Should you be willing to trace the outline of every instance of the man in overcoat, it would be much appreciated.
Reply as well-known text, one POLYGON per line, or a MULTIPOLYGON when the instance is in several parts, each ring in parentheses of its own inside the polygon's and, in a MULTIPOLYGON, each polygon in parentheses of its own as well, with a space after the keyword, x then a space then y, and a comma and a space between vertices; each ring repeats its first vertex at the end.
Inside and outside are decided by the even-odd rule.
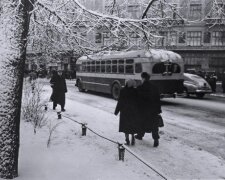
POLYGON ((142 137, 143 139, 145 133, 149 133, 152 132, 152 137, 154 140, 154 147, 157 147, 159 144, 158 122, 158 120, 157 115, 161 113, 160 95, 158 89, 155 85, 150 82, 150 76, 148 73, 144 72, 141 75, 142 81, 142 85, 141 85, 137 88, 138 96, 140 122, 142 129, 135 137, 137 139, 142 140, 142 137))
POLYGON ((225 93, 225 70, 222 77, 222 85, 223 93, 225 93))
POLYGON ((67 92, 67 88, 65 78, 61 70, 60 72, 59 70, 58 74, 55 70, 53 73, 53 75, 50 81, 51 85, 51 86, 53 89, 52 96, 51 94, 51 99, 53 102, 53 109, 55 109, 57 105, 57 104, 61 105, 61 111, 65 111, 64 106, 65 108, 65 93, 67 92))

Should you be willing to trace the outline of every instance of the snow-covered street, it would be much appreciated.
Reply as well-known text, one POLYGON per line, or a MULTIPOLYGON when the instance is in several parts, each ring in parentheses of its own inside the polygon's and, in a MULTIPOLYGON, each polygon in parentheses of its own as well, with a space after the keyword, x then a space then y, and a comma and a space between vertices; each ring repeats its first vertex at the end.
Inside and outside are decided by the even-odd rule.
MULTIPOLYGON (((66 96, 66 113, 64 111, 62 120, 58 120, 56 112, 52 110, 52 103, 48 102, 48 120, 55 124, 62 121, 63 122, 54 132, 50 147, 45 146, 48 138, 48 131, 47 127, 38 130, 36 135, 34 135, 31 125, 22 121, 21 128, 21 144, 19 165, 20 173, 19 180, 43 180, 80 179, 84 180, 97 179, 162 179, 159 175, 149 168, 126 151, 124 162, 118 160, 118 152, 117 145, 110 142, 97 136, 91 132, 87 130, 87 136, 81 136, 81 126, 63 116, 67 116, 79 122, 86 122, 90 128, 102 135, 115 141, 124 143, 124 135, 118 132, 118 128, 119 118, 113 114, 116 103, 116 101, 107 96, 101 94, 85 93, 78 92, 73 81, 68 81, 68 92, 66 96)), ((163 100, 163 111, 162 115, 165 123, 165 127, 160 129, 160 144, 158 148, 153 148, 153 141, 150 134, 147 134, 142 141, 136 141, 136 145, 130 148, 158 171, 164 174, 167 179, 225 179, 225 154, 224 152, 225 144, 224 123, 218 123, 219 120, 223 121, 222 114, 215 115, 208 110, 203 111, 193 106, 190 108, 182 106, 189 106, 192 101, 204 104, 204 100, 178 98, 176 99, 163 100), (183 104, 187 101, 187 105, 183 104)), ((51 87, 45 82, 44 91, 45 98, 49 99, 51 92, 51 87)), ((216 102, 218 112, 224 105, 222 102, 220 108, 216 102)))

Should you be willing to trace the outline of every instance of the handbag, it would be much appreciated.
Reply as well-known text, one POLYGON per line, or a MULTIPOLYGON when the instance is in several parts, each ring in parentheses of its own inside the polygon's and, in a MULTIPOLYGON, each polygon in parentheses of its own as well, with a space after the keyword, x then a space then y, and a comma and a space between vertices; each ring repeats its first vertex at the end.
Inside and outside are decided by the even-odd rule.
POLYGON ((158 123, 158 127, 164 127, 164 124, 162 116, 159 114, 157 115, 158 123))

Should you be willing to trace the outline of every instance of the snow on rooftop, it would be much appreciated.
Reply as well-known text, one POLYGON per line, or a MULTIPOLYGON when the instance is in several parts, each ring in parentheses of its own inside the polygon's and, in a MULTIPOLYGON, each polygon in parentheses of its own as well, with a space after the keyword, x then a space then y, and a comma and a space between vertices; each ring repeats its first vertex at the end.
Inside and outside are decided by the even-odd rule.
POLYGON ((123 51, 108 51, 100 52, 96 54, 81 57, 79 60, 86 60, 88 59, 99 60, 107 58, 107 59, 120 58, 133 58, 137 57, 144 58, 151 58, 151 60, 162 61, 160 62, 168 61, 172 61, 181 62, 182 60, 181 56, 178 54, 171 51, 160 49, 152 49, 148 50, 141 50, 123 51))

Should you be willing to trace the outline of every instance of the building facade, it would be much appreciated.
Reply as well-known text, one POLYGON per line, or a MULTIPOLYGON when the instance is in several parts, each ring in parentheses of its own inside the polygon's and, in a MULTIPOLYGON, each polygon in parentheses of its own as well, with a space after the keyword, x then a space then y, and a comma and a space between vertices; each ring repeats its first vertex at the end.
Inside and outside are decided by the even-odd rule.
MULTIPOLYGON (((225 1, 221 0, 216 2, 216 4, 211 0, 192 0, 184 2, 181 0, 177 2, 179 7, 186 6, 185 11, 181 12, 180 10, 181 15, 183 13, 184 17, 188 19, 190 23, 185 23, 181 25, 174 28, 178 32, 173 32, 175 35, 170 34, 170 38, 174 36, 173 44, 168 44, 167 49, 174 51, 180 54, 183 58, 185 62, 185 69, 195 69, 198 71, 215 71, 219 75, 225 71, 225 7, 225 1), (183 36, 176 36, 180 33, 183 36)), ((165 41, 162 47, 165 47, 167 35, 164 38, 165 41)), ((171 32, 166 32, 167 34, 171 32)), ((183 8, 180 9, 183 10, 183 8)))
MULTIPOLYGON (((166 5, 157 4, 149 10, 147 16, 151 17, 155 15, 155 13, 161 13, 161 10, 165 9, 165 13, 169 9, 166 15, 163 10, 161 16, 169 16, 172 25, 169 27, 163 27, 153 30, 157 37, 154 38, 152 47, 166 49, 174 51, 180 54, 183 58, 185 62, 185 70, 194 69, 197 71, 214 71, 218 73, 218 75, 222 74, 225 70, 225 0, 168 0, 166 5), (153 8, 156 12, 151 12, 153 8)), ((115 1, 109 0, 82 0, 82 4, 88 9, 101 12, 106 12, 117 15, 120 15, 120 17, 140 19, 145 9, 140 1, 136 0, 119 0, 115 1), (112 3, 114 2, 118 3, 118 7, 112 9, 112 7, 117 5, 112 3)), ((84 39, 90 39, 90 41, 95 43, 96 47, 108 47, 115 39, 107 28, 95 28, 91 31, 87 30, 83 32, 82 27, 75 28, 74 31, 84 37, 84 39)), ((71 53, 63 53, 60 55, 55 56, 54 60, 45 66, 49 69, 54 68, 71 71, 75 69, 74 63, 75 65, 76 57, 71 53)), ((142 46, 142 39, 136 34, 129 33, 129 41, 122 45, 128 48, 132 45, 136 44, 137 48, 142 46)), ((79 41, 80 44, 88 47, 88 42, 79 41)), ((150 1, 146 0, 146 4, 150 1)), ((86 21, 84 18, 82 21, 86 21)))
MULTIPOLYGON (((202 71, 206 72, 215 71, 219 75, 225 71, 225 0, 216 0, 218 1, 210 0, 168 0, 169 3, 174 11, 170 13, 171 19, 177 22, 171 27, 166 27, 157 30, 157 33, 160 37, 155 38, 154 48, 162 48, 174 51, 180 54, 183 58, 185 62, 185 70, 194 69, 197 71, 202 71), (182 19, 178 17, 182 15, 182 19)), ((100 46, 107 46, 112 43, 113 40, 110 36, 110 32, 101 29, 95 31, 95 43, 100 46)), ((140 18, 144 10, 138 1, 132 0, 125 8, 128 16, 134 18, 140 18)), ((102 4, 98 1, 95 5, 100 6, 99 10, 104 11, 110 8, 110 4, 107 4, 108 0, 102 0, 102 4)), ((139 37, 131 35, 130 39, 131 43, 126 45, 135 44, 140 47, 141 41, 139 37)), ((90 4, 89 8, 94 9, 94 4, 90 4)), ((148 15, 149 18, 151 16, 151 12, 148 15)), ((163 9, 167 7, 159 7, 163 9)))

